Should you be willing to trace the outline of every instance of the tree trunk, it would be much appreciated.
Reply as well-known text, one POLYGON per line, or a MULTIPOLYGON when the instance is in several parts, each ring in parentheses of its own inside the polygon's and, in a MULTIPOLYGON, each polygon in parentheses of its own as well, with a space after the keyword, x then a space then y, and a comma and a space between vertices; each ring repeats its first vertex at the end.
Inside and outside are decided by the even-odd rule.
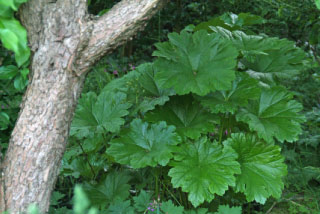
POLYGON ((4 162, 1 167, 3 171, 0 184, 0 211, 9 210, 11 214, 24 212, 30 203, 36 203, 42 213, 48 211, 51 193, 57 178, 62 157, 66 147, 71 122, 86 74, 90 67, 101 57, 134 36, 137 31, 145 26, 146 22, 163 4, 164 0, 124 0, 116 5, 105 15, 94 21, 88 18, 86 0, 31 0, 21 8, 20 13, 21 20, 27 30, 31 48, 34 53, 32 57, 30 83, 24 96, 18 119, 14 128, 7 153, 4 162))

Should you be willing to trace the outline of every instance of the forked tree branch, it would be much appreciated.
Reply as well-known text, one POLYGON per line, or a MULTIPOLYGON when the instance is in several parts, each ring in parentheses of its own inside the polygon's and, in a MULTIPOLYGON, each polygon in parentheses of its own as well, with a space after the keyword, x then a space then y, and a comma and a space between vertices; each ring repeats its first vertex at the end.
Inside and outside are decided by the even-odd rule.
POLYGON ((29 0, 20 10, 21 19, 28 32, 29 44, 34 53, 31 62, 30 72, 32 74, 15 127, 12 134, 4 162, 4 169, 0 177, 0 212, 8 209, 12 213, 24 213, 31 202, 37 204, 41 213, 48 212, 51 193, 54 187, 59 171, 60 163, 67 144, 72 117, 84 82, 85 74, 97 60, 134 36, 139 30, 145 26, 147 20, 163 6, 166 0, 124 0, 117 4, 105 15, 96 20, 91 20, 87 12, 86 0, 29 0))
POLYGON ((83 41, 75 61, 74 63, 75 69, 79 75, 84 73, 98 60, 102 57, 127 41, 132 39, 138 31, 143 29, 147 25, 147 21, 158 11, 163 7, 167 0, 123 0, 117 4, 104 15, 95 21, 89 22, 84 24, 84 29, 82 39, 83 41))

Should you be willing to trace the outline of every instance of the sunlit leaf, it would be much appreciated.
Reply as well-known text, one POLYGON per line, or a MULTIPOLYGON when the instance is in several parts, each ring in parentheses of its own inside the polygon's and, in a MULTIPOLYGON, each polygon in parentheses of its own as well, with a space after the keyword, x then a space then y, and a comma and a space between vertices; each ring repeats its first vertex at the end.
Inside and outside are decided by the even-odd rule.
POLYGON ((180 34, 174 33, 169 34, 169 42, 161 43, 156 44, 157 50, 152 54, 159 57, 154 63, 155 68, 158 72, 156 74, 156 79, 162 87, 173 88, 180 95, 188 94, 190 92, 200 95, 205 95, 211 91, 220 90, 226 90, 231 88, 231 82, 235 77, 234 70, 236 63, 237 51, 226 41, 216 34, 209 35, 206 31, 199 31, 193 34, 183 31, 180 34))
POLYGON ((0 37, 2 44, 3 42, 4 47, 15 52, 19 52, 19 44, 18 46, 19 41, 18 37, 12 31, 8 29, 1 29, 0 27, 0 37))
POLYGON ((80 186, 76 186, 74 190, 74 204, 73 209, 76 214, 84 214, 87 208, 89 207, 90 203, 90 202, 87 197, 85 193, 81 187, 80 186))
POLYGON ((193 143, 187 143, 182 145, 174 156, 175 161, 169 164, 173 166, 169 172, 169 176, 172 177, 171 182, 175 188, 181 187, 184 192, 188 192, 188 200, 196 207, 205 201, 205 200, 209 202, 213 199, 215 194, 223 195, 229 186, 235 186, 235 178, 234 174, 240 174, 240 166, 238 162, 236 162, 237 155, 235 151, 229 147, 223 147, 209 141, 206 138, 202 138, 193 143))
POLYGON ((240 134, 232 134, 232 138, 229 138, 224 144, 232 147, 239 155, 237 160, 241 166, 241 174, 236 176, 236 185, 235 190, 238 192, 243 192, 249 202, 254 200, 260 203, 265 203, 266 199, 271 196, 278 198, 280 198, 284 185, 282 179, 287 173, 286 166, 284 163, 284 159, 280 153, 281 149, 277 146, 263 142, 252 135, 246 135, 242 133, 240 134))
POLYGON ((27 45, 27 33, 26 31, 21 25, 18 21, 12 18, 1 18, 0 21, 0 38, 2 42, 6 48, 15 52, 15 58, 17 63, 19 67, 25 63, 28 59, 30 55, 30 51, 28 46, 27 45))
POLYGON ((320 11, 320 0, 315 0, 315 2, 317 9, 319 9, 320 11))
POLYGON ((305 119, 303 115, 298 113, 302 110, 302 105, 294 100, 291 99, 293 95, 289 93, 284 89, 280 87, 274 87, 271 89, 263 89, 259 101, 252 101, 248 107, 242 108, 236 116, 237 120, 248 124, 251 131, 256 131, 259 137, 264 139, 269 142, 273 142, 274 137, 281 142, 287 141, 292 142, 298 139, 298 135, 301 133, 301 129, 300 125, 305 119))

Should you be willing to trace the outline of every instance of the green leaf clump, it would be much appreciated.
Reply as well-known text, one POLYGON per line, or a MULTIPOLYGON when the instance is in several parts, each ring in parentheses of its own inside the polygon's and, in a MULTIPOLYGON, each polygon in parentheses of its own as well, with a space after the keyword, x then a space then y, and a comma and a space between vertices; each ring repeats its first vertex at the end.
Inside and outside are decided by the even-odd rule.
MULTIPOLYGON (((305 53, 288 40, 258 35, 246 28, 246 33, 239 31, 241 27, 264 22, 261 17, 248 14, 235 15, 229 12, 218 19, 214 18, 216 26, 189 26, 180 33, 169 34, 169 41, 156 44, 157 50, 152 54, 157 57, 153 63, 144 63, 125 75, 117 72, 116 77, 104 87, 99 95, 88 93, 82 96, 71 128, 72 144, 64 160, 63 173, 77 179, 86 179, 85 187, 93 203, 107 213, 141 213, 208 214, 218 207, 217 214, 228 213, 241 214, 241 207, 219 206, 214 198, 226 194, 228 198, 233 197, 233 205, 238 205, 239 200, 254 201, 264 204, 269 197, 279 198, 284 186, 283 179, 287 172, 281 150, 275 143, 294 142, 301 132, 300 124, 306 120, 301 114, 302 105, 295 101, 293 94, 281 85, 282 81, 292 78, 303 69, 305 53), (115 176, 113 168, 117 168, 120 174, 115 176), (100 180, 95 184, 89 181, 93 178, 100 180), (189 200, 195 209, 187 210, 190 206, 189 200), (224 28, 218 26, 230 26, 224 28)), ((0 77, 10 77, 16 70, 8 68, 0 77)))

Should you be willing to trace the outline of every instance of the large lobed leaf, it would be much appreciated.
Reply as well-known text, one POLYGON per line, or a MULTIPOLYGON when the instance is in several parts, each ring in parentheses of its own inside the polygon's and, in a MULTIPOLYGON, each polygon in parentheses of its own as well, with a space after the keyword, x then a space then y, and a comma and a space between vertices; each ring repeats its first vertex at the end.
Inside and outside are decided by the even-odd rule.
POLYGON ((152 194, 143 190, 141 190, 140 194, 137 196, 133 197, 134 203, 134 207, 138 212, 142 212, 146 211, 147 207, 150 206, 150 202, 152 201, 152 194))
POLYGON ((128 183, 131 178, 127 173, 115 171, 110 173, 107 176, 100 184, 96 185, 92 185, 88 183, 84 185, 84 189, 85 191, 88 195, 92 204, 96 206, 104 208, 107 204, 114 203, 118 201, 124 201, 129 195, 130 186, 128 183))
POLYGON ((296 47, 294 42, 282 39, 271 37, 264 37, 256 35, 248 35, 240 31, 231 32, 221 27, 211 27, 212 30, 233 43, 236 48, 240 51, 243 57, 241 61, 247 70, 248 74, 257 79, 265 81, 273 81, 275 77, 278 78, 291 78, 297 75, 305 67, 304 62, 306 55, 304 51, 296 47))
POLYGON ((139 98, 135 111, 146 112, 155 108, 155 106, 164 104, 169 100, 169 96, 171 96, 175 94, 174 90, 170 89, 162 89, 159 85, 155 80, 155 71, 153 67, 153 64, 149 63, 145 63, 136 68, 137 72, 138 72, 139 76, 137 81, 140 86, 139 93, 139 98))
POLYGON ((94 92, 89 92, 80 99, 71 127, 70 134, 75 135, 80 138, 85 137, 92 137, 96 133, 112 132, 116 132, 120 130, 120 126, 124 124, 125 120, 122 118, 128 114, 127 110, 131 105, 126 102, 126 95, 120 92, 116 93, 108 92, 104 91, 97 97, 94 92))
POLYGON ((220 90, 228 90, 231 86, 231 82, 235 79, 234 70, 236 63, 236 58, 238 54, 235 48, 228 42, 216 34, 208 34, 206 31, 202 30, 192 34, 182 30, 181 34, 173 33, 169 34, 169 42, 155 44, 158 50, 153 53, 154 56, 158 56, 158 58, 155 62, 155 69, 157 70, 156 79, 163 87, 169 88, 173 87, 178 95, 183 95, 191 92, 200 95, 205 95, 211 91, 220 90))
POLYGON ((18 65, 19 66, 23 65, 28 59, 30 55, 30 50, 28 46, 27 45, 27 33, 26 31, 19 22, 12 17, 10 18, 4 18, 0 17, 0 39, 4 46, 5 47, 10 50, 14 52, 15 52, 15 58, 18 65))
POLYGON ((171 200, 164 202, 161 204, 161 210, 162 210, 164 214, 170 213, 179 214, 183 214, 184 208, 183 206, 175 206, 171 200))
POLYGON ((165 166, 173 156, 172 153, 175 146, 180 143, 180 139, 175 132, 175 126, 167 126, 165 122, 160 122, 156 124, 149 125, 148 123, 143 121, 139 119, 135 119, 130 123, 130 128, 125 130, 121 132, 120 137, 111 141, 110 144, 111 144, 107 151, 108 154, 114 157, 117 162, 123 164, 128 164, 134 168, 142 168, 148 166, 155 166, 158 164, 165 166))
POLYGON ((206 96, 202 97, 198 97, 202 105, 209 108, 213 113, 219 113, 219 112, 223 113, 230 112, 234 114, 239 107, 248 105, 248 100, 253 100, 258 99, 260 93, 260 89, 256 80, 252 78, 245 74, 237 74, 237 79, 233 82, 231 90, 225 91, 218 91, 211 93, 206 96))
POLYGON ((186 95, 184 96, 172 96, 169 102, 162 106, 157 107, 155 110, 147 113, 145 119, 151 122, 156 122, 164 120, 167 124, 175 126, 178 134, 183 137, 188 137, 192 139, 196 139, 200 137, 204 133, 212 132, 214 127, 214 122, 215 116, 209 112, 200 105, 198 101, 195 101, 191 95, 186 95))
POLYGON ((241 214, 242 212, 242 208, 239 206, 233 207, 229 207, 229 205, 219 205, 218 210, 218 212, 213 213, 216 214, 241 214))
POLYGON ((144 63, 139 66, 134 70, 120 78, 112 81, 106 85, 103 91, 111 92, 122 92, 127 94, 127 101, 132 104, 132 110, 130 113, 132 116, 138 112, 142 112, 143 113, 153 109, 158 105, 162 105, 169 100, 169 96, 171 96, 175 94, 174 90, 170 89, 163 89, 155 80, 155 73, 154 67, 152 63, 144 63))
POLYGON ((243 192, 249 202, 254 200, 260 203, 265 203, 266 199, 271 196, 278 198, 281 196, 281 193, 284 186, 282 180, 282 178, 287 174, 286 166, 284 163, 284 159, 280 153, 280 147, 270 144, 268 144, 258 139, 254 136, 249 134, 238 133, 236 134, 232 134, 232 137, 225 141, 224 144, 233 148, 238 153, 238 157, 237 161, 241 164, 241 174, 236 176, 236 185, 235 190, 238 192, 243 192))
POLYGON ((302 105, 296 101, 292 100, 292 94, 288 93, 284 88, 278 87, 274 87, 270 89, 263 89, 260 97, 259 101, 253 101, 248 107, 241 109, 239 113, 236 114, 236 120, 244 122, 248 124, 251 131, 256 131, 259 137, 262 138, 268 142, 273 142, 274 137, 281 142, 287 141, 292 142, 298 139, 298 135, 302 132, 301 131, 300 123, 304 121, 304 116, 298 113, 302 110, 302 105))
POLYGON ((209 28, 212 26, 218 26, 222 27, 231 31, 238 30, 246 26, 261 24, 265 23, 265 21, 262 17, 248 13, 242 13, 238 14, 238 15, 233 13, 227 12, 220 16, 212 19, 207 22, 203 22, 196 26, 194 30, 194 31, 198 31, 199 30, 204 29, 209 32, 213 31, 209 28))
POLYGON ((211 142, 207 138, 203 137, 193 143, 187 143, 182 145, 174 156, 175 161, 170 164, 174 167, 170 169, 169 174, 172 178, 171 182, 175 188, 181 187, 183 191, 189 193, 188 198, 191 203, 196 207, 205 201, 205 200, 209 202, 214 198, 214 194, 223 195, 228 188, 229 185, 234 187, 235 183, 235 178, 234 174, 240 174, 240 166, 238 162, 236 162, 237 154, 231 147, 223 147, 211 142))
POLYGON ((126 200, 128 201, 117 201, 117 202, 113 204, 108 207, 107 211, 104 212, 104 214, 135 214, 135 212, 134 208, 130 206, 130 200, 126 200))

